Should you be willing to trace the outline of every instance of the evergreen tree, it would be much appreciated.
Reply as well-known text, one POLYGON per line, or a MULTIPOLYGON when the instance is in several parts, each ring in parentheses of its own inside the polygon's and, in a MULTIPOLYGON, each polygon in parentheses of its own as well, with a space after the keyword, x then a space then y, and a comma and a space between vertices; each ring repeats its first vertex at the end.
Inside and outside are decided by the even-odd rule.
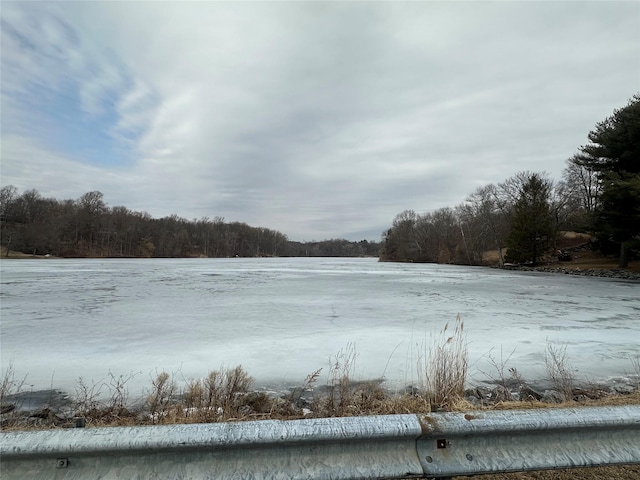
POLYGON ((628 250, 640 242, 640 94, 636 94, 625 107, 615 111, 612 116, 597 124, 588 136, 590 143, 581 147, 580 163, 596 171, 602 191, 600 207, 595 216, 594 228, 596 235, 619 244, 620 248, 619 267, 628 266, 628 250))
POLYGON ((553 236, 553 224, 549 201, 551 189, 551 183, 536 172, 528 175, 527 179, 521 185, 519 195, 514 205, 512 225, 507 242, 507 261, 521 263, 531 262, 535 264, 548 248, 553 236))

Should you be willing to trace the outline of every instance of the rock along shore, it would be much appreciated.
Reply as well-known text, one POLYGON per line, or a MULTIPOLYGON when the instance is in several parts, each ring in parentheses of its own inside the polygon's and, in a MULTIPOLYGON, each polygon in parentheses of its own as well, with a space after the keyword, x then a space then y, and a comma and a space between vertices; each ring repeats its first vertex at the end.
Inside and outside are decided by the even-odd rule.
MULTIPOLYGON (((143 425, 158 423, 145 406, 145 399, 141 398, 129 405, 92 401, 90 405, 78 403, 73 397, 62 391, 53 389, 19 393, 6 396, 0 410, 0 429, 49 428, 81 428, 86 426, 130 424, 143 425)), ((606 383, 578 386, 570 386, 563 392, 556 385, 540 386, 530 385, 520 380, 511 379, 481 384, 466 389, 460 399, 470 408, 495 408, 506 402, 513 402, 525 408, 534 408, 535 403, 540 406, 568 403, 578 406, 614 398, 623 399, 627 397, 635 404, 638 400, 640 376, 635 374, 611 379, 606 383)), ((323 414, 314 410, 333 395, 329 386, 321 386, 315 389, 291 388, 280 391, 270 391, 252 390, 239 395, 238 399, 243 405, 239 410, 245 412, 245 419, 270 418, 301 418, 323 414)), ((409 385, 403 393, 385 391, 379 380, 368 382, 354 382, 346 393, 353 402, 373 391, 378 402, 385 399, 392 403, 394 398, 404 399, 408 406, 414 397, 428 398, 429 394, 409 385)), ((168 407, 181 405, 184 399, 180 396, 165 399, 168 407)), ((432 411, 442 410, 440 405, 430 404, 432 411)), ((400 409, 397 413, 410 412, 399 402, 400 409)), ((365 411, 359 414, 382 414, 374 410, 369 412, 365 411)), ((424 409, 429 401, 418 404, 424 409)))
POLYGON ((587 269, 558 267, 544 266, 531 267, 529 266, 505 265, 502 269, 506 270, 525 271, 539 272, 546 273, 565 274, 583 276, 597 277, 617 279, 640 282, 640 272, 636 272, 622 269, 587 269))

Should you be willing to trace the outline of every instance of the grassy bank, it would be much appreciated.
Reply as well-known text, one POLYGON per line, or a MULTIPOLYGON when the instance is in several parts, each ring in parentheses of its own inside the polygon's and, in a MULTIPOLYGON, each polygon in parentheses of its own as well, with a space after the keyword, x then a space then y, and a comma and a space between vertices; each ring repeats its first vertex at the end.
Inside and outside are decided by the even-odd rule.
POLYGON ((7 250, 3 245, 0 249, 0 259, 17 259, 46 258, 42 255, 36 255, 28 254, 11 250, 7 250))

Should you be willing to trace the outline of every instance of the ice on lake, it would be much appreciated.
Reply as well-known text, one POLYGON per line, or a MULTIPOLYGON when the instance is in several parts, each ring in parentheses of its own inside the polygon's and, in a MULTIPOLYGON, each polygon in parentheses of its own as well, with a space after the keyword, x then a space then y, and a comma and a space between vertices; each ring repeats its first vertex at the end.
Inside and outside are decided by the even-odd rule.
POLYGON ((3 260, 0 264, 1 361, 3 370, 11 363, 18 374, 27 375, 27 384, 36 389, 52 386, 72 392, 79 377, 99 383, 110 375, 135 375, 128 385, 133 396, 149 387, 151 377, 164 370, 185 380, 204 377, 210 370, 241 365, 255 378, 257 385, 274 388, 302 384, 309 373, 322 368, 325 375, 336 356, 354 346, 356 354, 353 376, 362 379, 384 378, 386 387, 393 389, 420 383, 420 372, 429 348, 447 323, 451 329, 458 314, 464 323, 470 359, 471 382, 480 382, 496 374, 489 357, 518 369, 528 381, 546 377, 544 357, 547 345, 565 348, 577 380, 596 381, 631 372, 631 359, 640 355, 640 282, 444 265, 380 263, 375 259, 285 258, 237 259, 157 259, 3 260))

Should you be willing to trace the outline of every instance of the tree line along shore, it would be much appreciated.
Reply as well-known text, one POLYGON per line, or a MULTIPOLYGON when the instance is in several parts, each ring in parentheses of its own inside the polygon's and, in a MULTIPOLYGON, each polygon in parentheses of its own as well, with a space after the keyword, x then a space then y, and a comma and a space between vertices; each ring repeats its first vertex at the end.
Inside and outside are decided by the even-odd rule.
POLYGON ((590 249, 618 260, 617 267, 626 268, 632 260, 640 259, 640 94, 635 94, 625 107, 615 110, 611 116, 600 122, 587 134, 588 144, 578 147, 578 152, 566 161, 562 180, 554 181, 544 172, 521 172, 499 183, 479 187, 459 205, 421 214, 409 209, 399 213, 388 230, 383 234, 381 256, 384 260, 467 264, 483 264, 487 250, 497 252, 496 263, 533 266, 549 262, 549 256, 562 260, 571 260, 571 254, 563 250, 562 232, 573 231, 587 235, 590 249))
POLYGON ((156 219, 145 212, 132 211, 124 206, 109 207, 100 191, 89 191, 77 199, 58 200, 44 197, 33 188, 20 193, 14 185, 0 188, 0 236, 5 258, 13 253, 67 257, 221 257, 308 256, 345 257, 372 256, 384 261, 425 262, 466 265, 509 264, 535 266, 554 256, 561 260, 571 257, 561 246, 562 232, 570 231, 589 234, 589 247, 607 257, 618 259, 617 268, 627 268, 631 262, 640 258, 640 94, 635 94, 627 104, 599 123, 587 134, 588 144, 579 147, 577 153, 567 160, 561 181, 553 181, 546 172, 523 171, 499 183, 479 187, 459 205, 419 214, 412 210, 405 210, 397 215, 389 228, 382 233, 381 242, 338 239, 309 242, 291 241, 283 232, 238 222, 227 222, 221 217, 188 220, 177 215, 156 219), (486 252, 497 252, 497 258, 489 259, 486 252))

